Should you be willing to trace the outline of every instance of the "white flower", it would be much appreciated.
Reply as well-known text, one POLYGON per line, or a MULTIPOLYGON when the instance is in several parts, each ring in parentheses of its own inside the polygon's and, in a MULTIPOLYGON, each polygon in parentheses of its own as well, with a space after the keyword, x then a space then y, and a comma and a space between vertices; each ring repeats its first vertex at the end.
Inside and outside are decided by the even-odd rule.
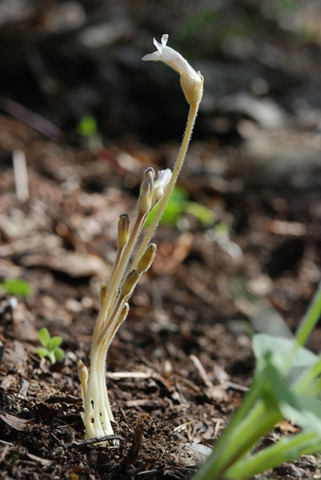
POLYGON ((169 169, 165 169, 167 170, 162 170, 158 172, 157 180, 155 181, 154 182, 154 193, 153 197, 152 208, 159 202, 163 195, 166 188, 170 181, 172 176, 172 171, 169 169))
POLYGON ((154 181, 154 189, 156 189, 160 187, 162 187, 165 189, 170 181, 172 176, 172 171, 168 168, 169 169, 159 171, 157 175, 157 179, 158 180, 154 181))
POLYGON ((144 61, 161 61, 163 62, 175 70, 181 75, 185 72, 189 74, 194 77, 198 74, 196 72, 189 64, 178 52, 171 48, 167 46, 167 42, 169 37, 168 34, 164 34, 161 39, 161 43, 158 43, 155 38, 153 42, 157 49, 154 53, 146 55, 143 58, 144 61))
POLYGON ((167 46, 168 35, 164 34, 161 39, 161 43, 158 43, 155 38, 153 42, 157 49, 158 50, 143 57, 143 61, 161 61, 169 66, 179 73, 181 77, 181 84, 187 100, 190 103, 197 103, 201 101, 203 90, 203 78, 200 72, 196 72, 184 58, 183 56, 173 49, 167 46))

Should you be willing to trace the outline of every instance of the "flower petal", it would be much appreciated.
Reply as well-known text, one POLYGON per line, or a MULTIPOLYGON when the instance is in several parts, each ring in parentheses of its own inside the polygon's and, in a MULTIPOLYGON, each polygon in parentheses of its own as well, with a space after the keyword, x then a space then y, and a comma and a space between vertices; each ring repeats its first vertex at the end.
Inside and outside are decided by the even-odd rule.
POLYGON ((169 169, 161 170, 158 173, 157 179, 158 180, 154 181, 154 188, 162 185, 165 189, 166 187, 170 181, 172 176, 172 171, 168 168, 169 169))
POLYGON ((147 61, 161 61, 161 55, 158 51, 150 54, 145 55, 142 59, 142 60, 147 61))
POLYGON ((173 49, 167 46, 168 34, 164 34, 161 39, 161 43, 157 42, 155 38, 153 42, 157 49, 156 51, 143 57, 143 61, 161 61, 169 66, 179 73, 181 77, 181 83, 186 99, 189 104, 200 103, 203 93, 203 78, 200 72, 196 72, 186 60, 183 56, 173 49))
POLYGON ((161 41, 162 45, 162 46, 166 46, 167 44, 167 43, 169 36, 168 34, 163 34, 161 41))

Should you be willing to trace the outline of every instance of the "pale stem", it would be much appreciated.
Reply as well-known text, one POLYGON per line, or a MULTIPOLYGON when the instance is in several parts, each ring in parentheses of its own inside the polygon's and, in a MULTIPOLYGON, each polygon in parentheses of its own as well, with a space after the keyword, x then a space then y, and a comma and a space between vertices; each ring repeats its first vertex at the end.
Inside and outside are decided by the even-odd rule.
POLYGON ((115 273, 117 270, 119 266, 123 252, 125 248, 126 247, 118 247, 117 255, 113 268, 111 276, 111 283, 114 277, 115 273))
MULTIPOLYGON (((109 404, 105 379, 104 377, 105 371, 104 366, 101 361, 101 352, 99 351, 93 356, 92 360, 91 371, 89 379, 85 405, 85 419, 84 423, 86 428, 86 438, 90 438, 113 434, 113 430, 110 422, 113 418, 109 404)), ((103 354, 103 362, 105 358, 103 354)))
POLYGON ((199 103, 192 103, 190 109, 186 128, 182 144, 180 150, 173 172, 171 179, 167 187, 161 200, 157 211, 153 219, 134 261, 132 268, 135 269, 140 259, 144 253, 157 226, 164 210, 175 185, 180 171, 183 165, 188 147, 191 137, 192 132, 195 122, 199 106, 199 103))
MULTIPOLYGON (((104 332, 104 336, 101 340, 101 342, 92 357, 91 368, 85 402, 85 416, 86 438, 91 438, 96 436, 113 435, 113 430, 110 421, 114 420, 109 401, 105 377, 106 371, 106 357, 108 348, 120 325, 116 318, 114 318, 106 332, 104 332)), ((123 300, 116 306, 123 304, 123 300)))
POLYGON ((109 287, 108 292, 101 308, 96 324, 94 331, 92 343, 92 354, 97 343, 97 339, 105 322, 107 322, 109 316, 112 311, 113 302, 114 302, 122 277, 124 271, 131 255, 132 251, 144 225, 146 214, 138 213, 136 221, 131 233, 130 238, 126 246, 122 257, 117 270, 111 283, 109 287))
MULTIPOLYGON (((110 285, 95 326, 92 345, 92 359, 85 402, 85 422, 87 438, 112 434, 113 430, 110 422, 113 418, 109 402, 105 378, 106 368, 106 357, 109 346, 120 324, 119 315, 131 292, 125 296, 121 296, 115 304, 118 292, 127 264, 144 225, 147 214, 138 213, 137 218, 126 247, 118 250, 110 285)), ((173 190, 184 161, 199 107, 199 103, 191 103, 186 130, 177 160, 173 170, 173 174, 170 181, 160 202, 159 207, 134 260, 132 269, 136 268, 150 241, 152 235, 157 226, 164 209, 173 190)))
POLYGON ((126 297, 121 297, 118 301, 116 306, 113 312, 104 325, 101 329, 101 331, 98 337, 96 343, 98 349, 100 345, 104 338, 108 333, 111 328, 113 328, 114 323, 117 319, 118 316, 122 310, 124 304, 127 299, 127 295, 126 297))

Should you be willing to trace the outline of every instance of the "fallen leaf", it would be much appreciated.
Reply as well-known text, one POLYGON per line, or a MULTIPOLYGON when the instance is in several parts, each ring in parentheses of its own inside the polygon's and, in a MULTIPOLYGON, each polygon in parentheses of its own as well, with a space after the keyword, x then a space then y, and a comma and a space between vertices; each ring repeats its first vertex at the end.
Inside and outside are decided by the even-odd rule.
POLYGON ((24 431, 29 422, 29 420, 21 419, 10 414, 6 413, 0 413, 0 417, 6 424, 19 431, 24 431))

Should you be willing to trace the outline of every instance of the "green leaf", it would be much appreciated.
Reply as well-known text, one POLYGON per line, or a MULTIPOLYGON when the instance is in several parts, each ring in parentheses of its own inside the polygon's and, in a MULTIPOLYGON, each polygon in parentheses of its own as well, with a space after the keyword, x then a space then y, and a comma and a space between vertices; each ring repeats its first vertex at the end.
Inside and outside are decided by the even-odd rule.
POLYGON ((183 209, 184 213, 187 213, 193 216, 195 219, 204 224, 212 224, 215 220, 215 216, 213 212, 208 208, 200 204, 193 202, 189 201, 185 201, 183 205, 183 209))
POLYGON ((254 293, 247 283, 247 281, 241 278, 234 278, 229 284, 231 295, 238 308, 249 318, 254 329, 259 332, 272 335, 275 337, 285 337, 293 339, 293 335, 281 316, 266 299, 260 297, 254 293))
POLYGON ((48 350, 42 347, 39 347, 34 350, 34 353, 39 355, 40 358, 43 358, 47 356, 48 354, 48 350))
MULTIPOLYGON (((188 199, 188 195, 187 191, 183 188, 176 185, 171 195, 165 208, 159 223, 160 224, 175 226, 180 216, 183 212, 183 205, 184 201, 188 199)), ((148 227, 151 223, 158 209, 157 205, 150 213, 147 218, 145 223, 145 227, 148 227)))
MULTIPOLYGON (((187 191, 183 188, 178 186, 175 186, 173 191, 165 208, 159 223, 160 224, 175 226, 181 216, 185 213, 191 215, 197 220, 204 224, 212 224, 215 219, 214 213, 206 207, 195 202, 188 201, 189 196, 187 191)), ((149 226, 158 208, 157 206, 148 216, 145 224, 145 228, 149 226)))
POLYGON ((297 342, 301 346, 305 344, 309 336, 313 330, 316 324, 320 317, 321 313, 321 283, 320 281, 317 291, 314 296, 313 300, 304 318, 298 331, 296 336, 297 342))
POLYGON ((38 335, 40 341, 43 346, 46 347, 48 346, 48 342, 49 343, 51 338, 49 332, 47 328, 41 328, 43 329, 39 330, 38 335))
POLYGON ((236 480, 248 479, 265 471, 276 467, 286 462, 294 461, 304 454, 314 454, 321 451, 321 443, 317 436, 312 432, 303 432, 290 437, 283 437, 271 446, 266 448, 250 457, 242 460, 231 467, 227 472, 227 477, 230 479, 238 479, 236 480))
MULTIPOLYGON (((273 360, 273 364, 277 366, 282 370, 288 365, 286 361, 291 355, 296 344, 296 339, 280 338, 265 334, 258 334, 253 337, 252 342, 254 353, 259 363, 259 367, 262 366, 262 359, 264 365, 264 360, 267 354, 270 353, 273 360)), ((295 368, 303 369, 310 368, 318 361, 319 357, 303 347, 299 347, 291 358, 291 363, 288 367, 292 369, 295 368)))
POLYGON ((23 297, 27 297, 31 294, 32 290, 32 288, 30 284, 26 281, 22 279, 13 279, 7 278, 1 283, 0 284, 2 288, 6 293, 10 295, 14 295, 23 297))
POLYGON ((288 386, 279 370, 268 360, 267 363, 264 374, 269 381, 271 386, 270 393, 277 402, 279 408, 285 418, 295 422, 295 424, 305 429, 315 432, 321 441, 321 402, 315 398, 312 398, 308 396, 294 393, 288 386))
POLYGON ((228 225, 227 224, 223 222, 220 222, 215 225, 214 230, 217 235, 228 235, 230 230, 228 225))
POLYGON ((56 357, 54 351, 49 351, 47 355, 49 358, 52 364, 56 363, 56 357))
POLYGON ((47 345, 46 345, 48 350, 51 351, 60 346, 63 341, 61 337, 59 336, 55 336, 51 338, 50 339, 47 345))
POLYGON ((65 354, 61 348, 57 347, 58 348, 55 348, 54 352, 55 356, 58 361, 62 360, 65 356, 65 354))

